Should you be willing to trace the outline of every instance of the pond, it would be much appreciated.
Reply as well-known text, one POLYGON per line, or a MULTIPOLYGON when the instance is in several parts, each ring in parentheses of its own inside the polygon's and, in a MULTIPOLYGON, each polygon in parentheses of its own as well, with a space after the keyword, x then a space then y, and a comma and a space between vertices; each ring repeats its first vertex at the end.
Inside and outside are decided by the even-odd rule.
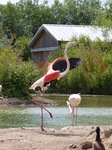
MULTIPOLYGON (((110 96, 81 96, 82 98, 81 102, 79 106, 78 111, 77 125, 79 126, 96 125, 94 126, 103 125, 112 125, 112 97, 110 96)), ((40 108, 35 106, 31 107, 21 106, 17 107, 13 107, 1 106, 0 109, 0 128, 19 127, 40 127, 41 123, 41 110, 40 108)), ((53 119, 51 119, 49 115, 45 110, 44 113, 44 127, 52 128, 56 129, 60 129, 63 127, 72 125, 72 116, 69 111, 68 106, 67 108, 66 102, 68 99, 68 95, 63 96, 57 95, 46 95, 46 98, 52 99, 59 102, 60 104, 60 106, 51 107, 47 107, 48 110, 52 113, 53 117, 53 119)))

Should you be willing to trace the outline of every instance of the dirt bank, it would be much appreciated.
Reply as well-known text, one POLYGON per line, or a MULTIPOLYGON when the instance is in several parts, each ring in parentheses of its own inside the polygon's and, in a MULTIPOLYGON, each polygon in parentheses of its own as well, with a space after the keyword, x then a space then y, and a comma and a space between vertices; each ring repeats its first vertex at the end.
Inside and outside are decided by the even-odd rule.
MULTIPOLYGON (((40 128, 14 128, 4 129, 0 129, 0 150, 71 150, 73 149, 80 150, 84 148, 84 146, 88 149, 90 150, 93 142, 94 142, 96 134, 94 131, 95 131, 96 127, 88 126, 81 126, 77 127, 67 127, 63 128, 60 130, 56 130, 45 128, 46 131, 45 132, 41 132, 40 128)), ((112 126, 102 126, 101 128, 100 126, 101 132, 101 138, 105 146, 106 150, 112 150, 112 126)))
MULTIPOLYGON (((32 106, 30 105, 35 105, 35 102, 34 104, 33 99, 29 100, 21 100, 17 98, 6 98, 0 97, 0 105, 5 106, 14 106, 25 105, 32 106)), ((43 104, 46 105, 53 106, 58 105, 58 103, 52 100, 46 99, 44 97, 43 102, 43 104)), ((42 97, 40 97, 36 98, 37 105, 38 104, 40 104, 42 100, 42 97)))

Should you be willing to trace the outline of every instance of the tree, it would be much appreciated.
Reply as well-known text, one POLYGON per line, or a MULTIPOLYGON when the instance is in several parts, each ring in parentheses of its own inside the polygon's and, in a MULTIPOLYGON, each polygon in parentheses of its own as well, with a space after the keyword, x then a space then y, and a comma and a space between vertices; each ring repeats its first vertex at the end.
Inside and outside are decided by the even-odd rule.
POLYGON ((28 37, 32 37, 37 31, 42 24, 66 24, 81 25, 79 24, 85 25, 92 24, 93 20, 95 20, 98 14, 100 13, 101 9, 101 4, 99 0, 65 0, 64 3, 60 3, 59 0, 54 0, 54 5, 53 3, 50 7, 48 4, 48 1, 45 0, 43 3, 44 4, 40 4, 39 5, 38 0, 33 1, 31 0, 20 0, 18 3, 14 4, 13 4, 10 2, 9 2, 5 5, 0 5, 1 10, 0 17, 0 22, 3 26, 4 30, 8 36, 9 38, 11 34, 17 35, 16 36, 17 38, 24 35, 28 37))
POLYGON ((111 29, 112 27, 112 2, 109 2, 105 4, 105 5, 99 13, 94 22, 94 24, 100 26, 107 27, 111 29))
POLYGON ((18 16, 16 5, 15 5, 10 2, 8 2, 4 7, 2 10, 2 18, 1 23, 2 21, 3 29, 4 29, 6 34, 9 36, 7 37, 11 37, 11 33, 16 34, 17 30, 16 23, 18 22, 16 21, 18 16))
POLYGON ((30 41, 30 39, 24 36, 23 37, 19 37, 17 40, 16 38, 15 47, 17 49, 17 53, 18 53, 20 57, 22 57, 23 60, 28 61, 29 59, 30 57, 31 59, 31 53, 29 45, 30 41))
POLYGON ((52 19, 53 23, 58 24, 66 24, 66 11, 65 7, 61 2, 60 4, 59 0, 54 0, 54 4, 51 6, 51 10, 53 15, 53 21, 52 19))
POLYGON ((82 24, 83 25, 91 25, 93 21, 99 12, 101 7, 101 4, 99 0, 79 0, 81 1, 77 0, 65 0, 64 5, 65 3, 66 13, 67 19, 70 24, 74 24, 78 25, 82 24))

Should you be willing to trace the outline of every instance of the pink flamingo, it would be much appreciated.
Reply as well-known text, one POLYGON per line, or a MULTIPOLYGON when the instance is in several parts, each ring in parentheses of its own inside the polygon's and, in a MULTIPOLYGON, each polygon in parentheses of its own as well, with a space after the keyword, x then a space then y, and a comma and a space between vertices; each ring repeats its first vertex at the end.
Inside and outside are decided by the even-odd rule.
MULTIPOLYGON (((77 58, 68 58, 67 53, 67 49, 72 46, 76 46, 78 44, 75 42, 68 42, 65 48, 64 55, 64 57, 60 57, 58 58, 49 65, 47 69, 47 73, 42 77, 35 82, 33 84, 29 89, 31 89, 35 90, 37 88, 35 87, 40 87, 42 92, 43 92, 43 96, 44 98, 44 94, 46 90, 47 90, 50 85, 52 81, 58 80, 67 74, 69 71, 70 70, 77 67, 81 62, 81 59, 77 58)), ((44 109, 49 113, 51 118, 52 118, 52 114, 46 109, 43 106, 43 99, 42 97, 41 108, 41 127, 42 131, 44 131, 43 126, 43 109, 44 109)))
POLYGON ((75 122, 77 126, 77 117, 78 105, 80 104, 81 100, 81 96, 78 94, 73 94, 69 96, 69 103, 67 100, 67 104, 70 110, 70 114, 71 112, 73 116, 73 120, 72 125, 74 125, 74 112, 76 106, 76 122, 75 122), (71 107, 72 107, 72 108, 71 109, 71 107))

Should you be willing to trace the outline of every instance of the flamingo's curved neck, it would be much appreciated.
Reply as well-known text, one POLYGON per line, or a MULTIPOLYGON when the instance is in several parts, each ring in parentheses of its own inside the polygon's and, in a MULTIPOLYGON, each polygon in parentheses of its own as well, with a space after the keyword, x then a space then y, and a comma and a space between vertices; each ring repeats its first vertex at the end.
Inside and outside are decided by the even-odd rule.
POLYGON ((69 42, 66 46, 64 53, 65 61, 66 59, 67 66, 66 70, 64 72, 60 73, 60 78, 64 76, 69 72, 70 66, 70 65, 67 54, 67 49, 72 46, 73 42, 69 42))

